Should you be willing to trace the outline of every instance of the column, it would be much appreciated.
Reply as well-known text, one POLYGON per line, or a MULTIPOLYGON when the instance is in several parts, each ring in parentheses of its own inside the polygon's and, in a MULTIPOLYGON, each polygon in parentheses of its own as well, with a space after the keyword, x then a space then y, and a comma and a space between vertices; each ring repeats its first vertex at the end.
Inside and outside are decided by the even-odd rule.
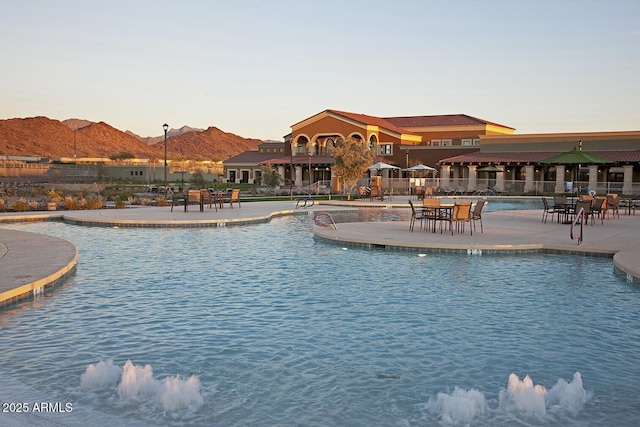
POLYGON ((477 186, 477 165, 469 165, 468 168, 469 174, 467 191, 475 191, 477 186))
POLYGON ((623 165, 624 174, 623 177, 623 184, 622 193, 626 195, 631 195, 633 194, 632 190, 633 186, 633 165, 623 165))
POLYGON ((531 165, 526 165, 525 168, 525 177, 524 192, 526 193, 535 191, 535 166, 531 165))
POLYGON ((598 165, 589 165, 588 168, 589 172, 588 185, 589 192, 591 190, 596 190, 597 188, 598 169, 598 165))
POLYGON ((295 167, 294 165, 295 171, 295 178, 294 185, 297 187, 302 187, 302 167, 298 165, 296 165, 295 167))
POLYGON ((440 176, 440 187, 442 191, 447 191, 451 189, 450 180, 450 172, 451 166, 447 165, 445 165, 441 167, 440 176))
POLYGON ((497 166, 503 171, 501 172, 496 172, 496 181, 495 188, 496 192, 500 192, 504 191, 505 186, 504 183, 504 174, 505 174, 504 170, 504 166, 498 165, 497 166))
POLYGON ((283 166, 278 166, 277 168, 277 172, 281 179, 281 183, 284 183, 285 171, 285 167, 283 166))
POLYGON ((565 182, 564 178, 565 174, 565 166, 563 165, 557 165, 556 168, 556 178, 555 193, 564 193, 565 191, 565 182))

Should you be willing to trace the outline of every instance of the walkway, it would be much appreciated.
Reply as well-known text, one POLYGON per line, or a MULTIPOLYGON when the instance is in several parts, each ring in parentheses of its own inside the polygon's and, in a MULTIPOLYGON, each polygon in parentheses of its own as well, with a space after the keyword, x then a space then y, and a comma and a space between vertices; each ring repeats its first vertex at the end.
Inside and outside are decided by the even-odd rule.
MULTIPOLYGON (((409 208, 404 202, 334 201, 317 202, 313 207, 296 209, 295 204, 289 201, 259 202, 244 202, 241 208, 212 210, 206 207, 204 213, 193 207, 186 214, 182 208, 171 212, 169 207, 144 207, 44 213, 0 213, 0 307, 15 301, 41 292, 44 287, 55 285, 74 271, 77 261, 77 250, 71 243, 48 236, 11 230, 1 226, 2 223, 60 220, 73 224, 89 226, 124 227, 216 227, 255 224, 269 221, 276 216, 298 214, 310 215, 317 210, 329 211, 367 207, 409 208)), ((502 211, 483 214, 484 233, 465 234, 433 233, 416 228, 414 232, 408 231, 408 221, 338 224, 338 232, 326 227, 315 227, 315 236, 341 244, 400 249, 481 253, 498 252, 557 251, 613 257, 616 267, 627 274, 630 280, 640 281, 640 216, 622 214, 619 219, 613 218, 585 227, 583 244, 579 246, 569 236, 569 226, 550 221, 545 224, 541 223, 542 209, 534 211, 502 211)))

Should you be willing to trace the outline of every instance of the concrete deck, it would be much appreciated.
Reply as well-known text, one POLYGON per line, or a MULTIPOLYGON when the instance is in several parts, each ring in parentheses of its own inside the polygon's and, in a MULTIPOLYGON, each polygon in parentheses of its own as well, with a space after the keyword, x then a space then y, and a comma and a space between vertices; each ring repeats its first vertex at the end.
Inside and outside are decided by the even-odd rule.
MULTIPOLYGON (((338 224, 338 231, 325 227, 315 227, 315 237, 346 245, 358 245, 403 250, 489 253, 539 251, 572 253, 612 257, 616 267, 627 275, 630 280, 640 281, 640 216, 621 214, 619 218, 610 218, 585 227, 583 244, 579 246, 576 240, 570 240, 570 226, 550 221, 545 224, 541 223, 542 209, 529 211, 502 211, 483 214, 484 233, 464 234, 434 233, 416 228, 413 233, 408 230, 408 221, 338 224)), ((203 213, 191 205, 187 213, 181 208, 170 211, 170 207, 136 207, 125 209, 111 209, 42 213, 0 213, 0 223, 61 220, 71 224, 86 226, 127 227, 221 227, 269 222, 275 216, 298 214, 310 215, 317 210, 331 211, 364 207, 409 208, 404 199, 392 202, 346 201, 322 201, 311 207, 296 209, 294 201, 244 202, 241 208, 212 210, 206 207, 203 213)), ((58 283, 74 271, 78 256, 75 246, 63 240, 37 234, 6 229, 0 226, 0 307, 37 293, 45 287, 58 283)))

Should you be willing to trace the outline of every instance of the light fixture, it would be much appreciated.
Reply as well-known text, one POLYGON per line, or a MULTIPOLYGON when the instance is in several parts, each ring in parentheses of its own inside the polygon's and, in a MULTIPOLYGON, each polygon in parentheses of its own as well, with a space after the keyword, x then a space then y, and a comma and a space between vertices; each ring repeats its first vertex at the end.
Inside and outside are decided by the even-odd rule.
POLYGON ((166 122, 162 127, 163 127, 164 133, 164 186, 165 198, 167 194, 167 133, 169 126, 166 122))

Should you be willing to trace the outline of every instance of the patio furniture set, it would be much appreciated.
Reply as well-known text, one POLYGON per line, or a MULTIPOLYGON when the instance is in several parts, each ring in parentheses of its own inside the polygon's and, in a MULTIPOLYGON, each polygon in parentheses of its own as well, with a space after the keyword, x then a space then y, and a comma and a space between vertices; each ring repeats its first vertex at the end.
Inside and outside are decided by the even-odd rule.
POLYGON ((441 203, 441 199, 437 198, 430 199, 425 197, 422 206, 416 207, 410 199, 409 201, 412 211, 412 215, 409 228, 413 232, 416 222, 420 220, 420 228, 436 233, 439 224, 440 233, 448 228, 453 236, 454 230, 454 223, 456 232, 465 233, 465 224, 469 223, 469 229, 471 236, 476 229, 476 223, 480 221, 481 231, 483 234, 482 215, 482 211, 486 202, 483 200, 479 200, 474 203, 470 202, 441 203))
POLYGON ((174 206, 184 205, 184 212, 188 212, 188 205, 195 205, 199 206, 200 213, 204 211, 204 207, 208 204, 210 209, 216 208, 215 209, 217 213, 218 208, 222 209, 227 202, 232 210, 235 201, 240 209, 240 189, 233 189, 230 191, 219 191, 209 188, 211 189, 191 190, 187 190, 187 192, 181 195, 175 196, 172 198, 171 207, 171 211, 173 211, 174 206))
POLYGON ((551 203, 546 197, 542 197, 543 205, 543 211, 542 222, 546 223, 550 215, 552 221, 555 214, 558 223, 571 224, 578 213, 582 210, 584 214, 584 222, 587 223, 590 219, 592 226, 597 218, 604 224, 604 219, 611 216, 619 218, 620 211, 620 207, 627 207, 629 216, 632 209, 635 216, 635 204, 633 199, 622 199, 616 194, 608 194, 605 196, 598 196, 593 193, 589 195, 583 195, 578 198, 573 196, 561 195, 555 195, 551 203), (620 202, 625 201, 624 205, 620 202))

